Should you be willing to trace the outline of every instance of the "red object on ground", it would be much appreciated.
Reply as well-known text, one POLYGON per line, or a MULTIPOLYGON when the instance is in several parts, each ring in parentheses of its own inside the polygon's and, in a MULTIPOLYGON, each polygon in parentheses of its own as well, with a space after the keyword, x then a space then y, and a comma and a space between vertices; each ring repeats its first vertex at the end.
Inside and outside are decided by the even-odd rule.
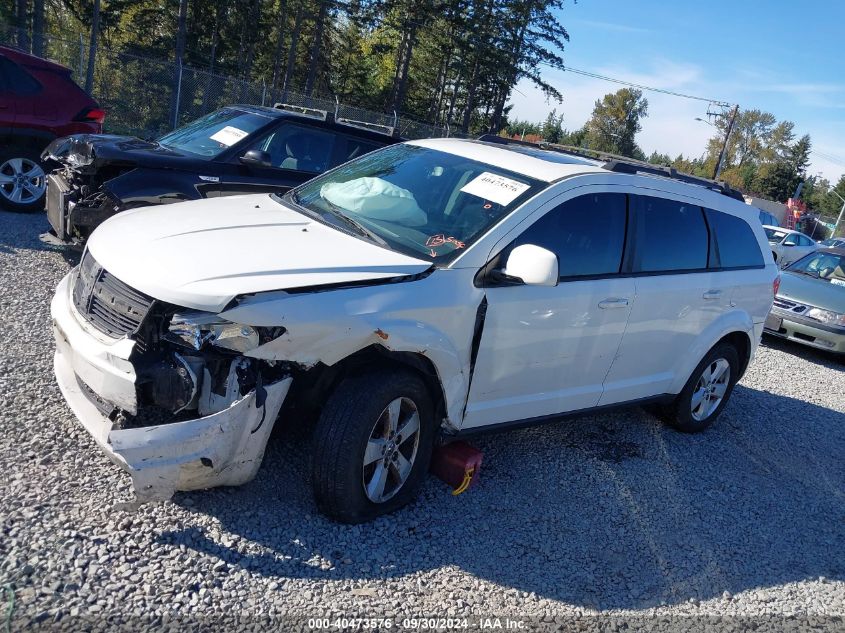
POLYGON ((476 483, 478 479, 483 456, 482 452, 463 441, 456 441, 436 448, 432 457, 430 471, 439 478, 454 489, 453 494, 460 494, 476 483))

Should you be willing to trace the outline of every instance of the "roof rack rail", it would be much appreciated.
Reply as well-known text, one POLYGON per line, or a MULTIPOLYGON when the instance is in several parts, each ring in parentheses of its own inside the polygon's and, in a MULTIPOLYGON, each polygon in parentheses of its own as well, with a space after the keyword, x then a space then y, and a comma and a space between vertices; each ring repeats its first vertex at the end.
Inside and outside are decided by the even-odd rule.
POLYGON ((324 121, 329 120, 329 111, 317 109, 291 104, 278 102, 273 105, 274 108, 293 112, 312 118, 324 121))
POLYGON ((394 126, 378 124, 369 122, 350 119, 343 117, 335 118, 335 122, 339 124, 393 137, 398 135, 398 129, 394 126))
POLYGON ((602 168, 612 172, 629 174, 646 173, 704 187, 718 192, 741 202, 746 202, 741 192, 722 181, 717 181, 680 172, 670 166, 658 165, 619 155, 578 147, 542 142, 537 143, 515 139, 511 139, 491 134, 486 134, 479 137, 479 141, 535 147, 543 149, 589 159, 603 161, 602 168))

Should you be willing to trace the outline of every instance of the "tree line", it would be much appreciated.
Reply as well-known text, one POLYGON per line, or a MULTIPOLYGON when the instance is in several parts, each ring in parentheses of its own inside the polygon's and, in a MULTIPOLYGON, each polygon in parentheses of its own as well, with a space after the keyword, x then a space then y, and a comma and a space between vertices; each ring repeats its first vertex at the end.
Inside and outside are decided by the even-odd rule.
MULTIPOLYGON (((560 20, 565 0, 101 0, 13 0, 0 6, 0 21, 18 26, 19 45, 41 55, 46 37, 73 40, 85 30, 92 53, 99 46, 122 53, 162 59, 249 81, 261 81, 282 95, 287 91, 340 99, 341 103, 389 113, 395 112, 465 134, 491 132, 620 154, 702 176, 712 177, 726 133, 727 117, 717 117, 713 135, 701 157, 670 156, 656 152, 647 157, 635 140, 643 119, 648 116, 648 102, 641 91, 627 87, 597 99, 591 118, 580 129, 568 130, 556 108, 540 123, 511 118, 509 100, 515 85, 524 78, 536 85, 550 101, 560 103, 563 95, 541 77, 543 66, 563 68, 562 54, 570 36, 560 20)), ((838 214, 839 203, 831 188, 845 197, 845 175, 833 186, 825 178, 807 178, 811 141, 808 135, 797 137, 794 124, 759 110, 740 110, 726 148, 721 178, 748 194, 784 201, 804 182, 803 200, 827 217, 838 214)), ((165 86, 160 78, 125 66, 123 84, 110 86, 115 99, 126 99, 139 91, 150 104, 165 86)), ((93 82, 93 56, 89 53, 86 83, 89 90, 93 82)), ((203 105, 207 96, 192 97, 203 105)))
POLYGON ((562 53, 569 36, 560 19, 565 0, 103 0, 13 0, 13 5, 0 8, 0 19, 20 27, 20 45, 40 54, 45 36, 77 39, 80 29, 90 33, 92 54, 98 46, 130 54, 169 59, 208 71, 266 83, 272 89, 338 98, 342 103, 406 116, 466 133, 499 130, 507 118, 509 97, 516 83, 527 78, 550 98, 560 100, 560 92, 542 79, 541 66, 563 67, 562 53))

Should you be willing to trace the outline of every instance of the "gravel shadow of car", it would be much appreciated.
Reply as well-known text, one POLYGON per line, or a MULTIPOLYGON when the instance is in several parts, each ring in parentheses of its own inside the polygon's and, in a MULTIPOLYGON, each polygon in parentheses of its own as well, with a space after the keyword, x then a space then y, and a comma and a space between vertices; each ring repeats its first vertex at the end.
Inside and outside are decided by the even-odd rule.
POLYGON ((840 371, 845 370, 845 354, 840 355, 817 348, 812 347, 793 341, 766 334, 762 337, 761 344, 769 348, 781 351, 785 353, 794 355, 815 364, 840 371))
POLYGON ((78 264, 81 257, 81 250, 47 244, 39 239, 39 235, 47 231, 50 227, 46 215, 42 212, 25 213, 11 212, 0 209, 0 224, 5 228, 0 234, 0 255, 11 255, 22 250, 53 252, 59 253, 69 266, 74 266, 78 264))
POLYGON ((159 542, 183 545, 221 560, 216 564, 278 578, 355 579, 363 584, 399 576, 416 576, 423 588, 427 572, 452 565, 480 579, 544 597, 601 609, 634 609, 713 598, 757 588, 822 577, 845 580, 845 414, 816 405, 739 385, 715 428, 695 436, 673 432, 640 408, 481 438, 475 443, 486 453, 479 486, 455 498, 441 482, 430 477, 418 502, 388 517, 361 526, 338 525, 318 515, 310 495, 307 438, 273 441, 257 479, 245 487, 179 496, 176 500, 219 519, 230 538, 192 528, 161 533, 159 542))

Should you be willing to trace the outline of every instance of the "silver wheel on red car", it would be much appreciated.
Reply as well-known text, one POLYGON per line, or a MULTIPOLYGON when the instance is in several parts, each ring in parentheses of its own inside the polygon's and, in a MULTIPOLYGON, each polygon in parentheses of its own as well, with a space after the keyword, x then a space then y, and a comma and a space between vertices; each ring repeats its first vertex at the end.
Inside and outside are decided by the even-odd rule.
POLYGON ((378 418, 372 430, 364 456, 363 471, 363 486, 368 499, 375 503, 383 503, 395 495, 402 487, 410 475, 416 458, 420 435, 420 416, 416 405, 410 398, 400 397, 391 401, 378 418))
POLYGON ((12 210, 27 211, 38 210, 43 203, 46 187, 46 176, 42 167, 33 158, 12 155, 0 158, 0 200, 3 206, 12 210))
POLYGON ((718 407, 725 395, 730 384, 731 372, 729 362, 722 357, 714 360, 705 367, 695 387, 690 402, 692 419, 700 422, 707 419, 718 407))

